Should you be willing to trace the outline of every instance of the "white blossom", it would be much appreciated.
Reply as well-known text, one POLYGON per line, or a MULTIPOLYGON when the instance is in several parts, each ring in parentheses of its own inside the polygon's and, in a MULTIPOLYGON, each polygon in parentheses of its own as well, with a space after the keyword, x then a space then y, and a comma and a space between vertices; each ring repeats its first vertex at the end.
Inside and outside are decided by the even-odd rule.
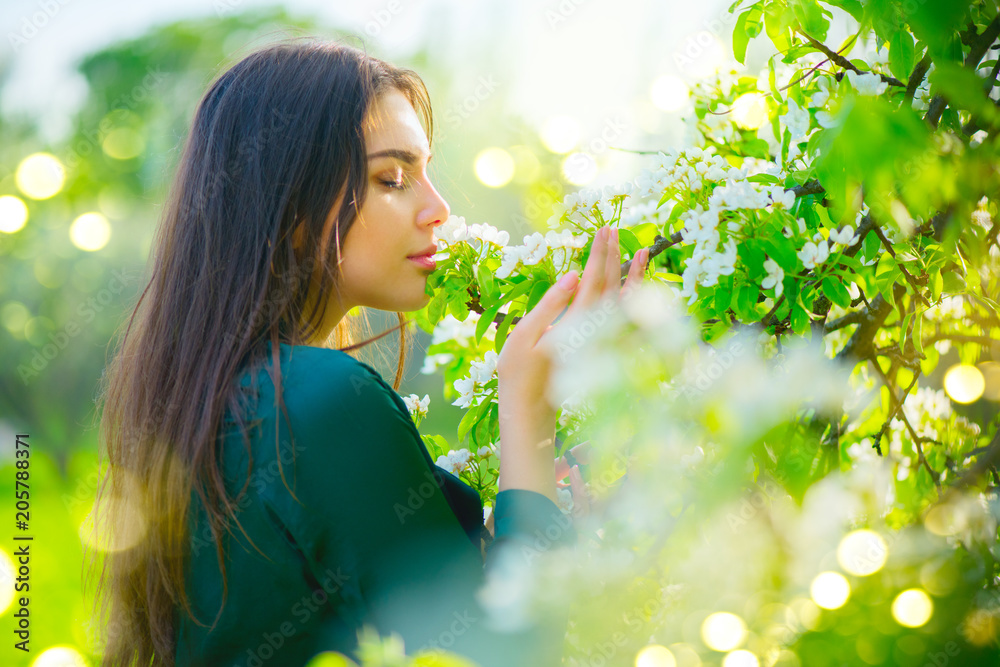
POLYGON ((427 417, 430 399, 429 395, 425 394, 422 399, 415 394, 412 394, 402 399, 411 415, 414 419, 427 417))
POLYGON ((451 215, 445 223, 434 229, 434 234, 437 240, 442 241, 447 244, 451 244, 469 240, 469 229, 466 224, 464 217, 460 216, 451 215))
POLYGON ((825 106, 831 96, 830 83, 830 79, 824 76, 817 79, 818 91, 812 95, 809 102, 809 106, 815 108, 820 108, 825 106))
POLYGON ((809 130, 810 124, 810 116, 808 111, 799 107, 793 99, 788 99, 788 112, 778 118, 781 124, 788 128, 791 134, 791 140, 794 142, 806 136, 809 130))
POLYGON ((452 402, 452 404, 462 408, 467 408, 472 405, 475 396, 476 382, 473 377, 457 379, 454 383, 454 387, 461 394, 459 398, 452 402))
POLYGON ((439 456, 435 462, 437 466, 447 471, 457 475, 467 469, 471 456, 471 452, 467 449, 463 448, 458 450, 452 450, 446 455, 439 456))
POLYGON ((521 260, 525 265, 534 265, 544 260, 548 253, 548 246, 543 235, 535 231, 532 235, 524 237, 524 248, 521 260))
POLYGON ((509 277, 517 267, 522 260, 524 255, 524 246, 507 246, 503 248, 502 255, 501 264, 495 272, 496 277, 504 279, 509 277))
POLYGON ((829 239, 832 243, 847 246, 852 246, 860 239, 854 232, 854 227, 850 225, 846 225, 839 230, 830 231, 829 239))
POLYGON ((783 284, 784 272, 781 266, 777 264, 774 260, 769 258, 764 263, 764 267, 767 272, 767 277, 761 282, 764 289, 775 288, 775 298, 781 297, 783 290, 783 284))
POLYGON ((786 210, 790 210, 794 204, 796 199, 796 196, 794 190, 786 190, 780 186, 772 186, 769 191, 773 203, 772 205, 786 210))
POLYGON ((848 70, 847 76, 852 86, 860 96, 876 96, 881 95, 888 89, 888 83, 882 81, 881 77, 877 74, 871 73, 858 73, 852 70, 848 70))
POLYGON ((506 246, 509 240, 509 233, 486 223, 471 225, 468 229, 468 233, 470 237, 502 247, 506 246))
POLYGON ((711 286, 716 285, 719 275, 731 275, 734 271, 734 266, 737 256, 737 249, 734 241, 730 240, 725 244, 725 250, 721 252, 714 254, 702 262, 701 266, 704 273, 702 284, 706 286, 711 286))
POLYGON ((797 254, 807 269, 813 269, 825 262, 829 255, 827 243, 824 239, 817 244, 812 242, 807 242, 797 254))
POLYGON ((492 379, 497 368, 498 356, 495 351, 489 350, 482 361, 475 361, 471 362, 471 377, 478 383, 484 384, 488 382, 492 379))

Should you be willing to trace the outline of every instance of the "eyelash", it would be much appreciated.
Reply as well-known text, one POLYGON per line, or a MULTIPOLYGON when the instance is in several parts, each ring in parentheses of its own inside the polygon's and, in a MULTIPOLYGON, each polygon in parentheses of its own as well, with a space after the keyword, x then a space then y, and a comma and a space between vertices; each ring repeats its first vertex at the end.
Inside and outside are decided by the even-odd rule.
POLYGON ((405 182, 402 180, 397 181, 393 180, 386 181, 388 180, 379 179, 380 183, 384 186, 390 189, 395 190, 405 190, 406 188, 405 182))

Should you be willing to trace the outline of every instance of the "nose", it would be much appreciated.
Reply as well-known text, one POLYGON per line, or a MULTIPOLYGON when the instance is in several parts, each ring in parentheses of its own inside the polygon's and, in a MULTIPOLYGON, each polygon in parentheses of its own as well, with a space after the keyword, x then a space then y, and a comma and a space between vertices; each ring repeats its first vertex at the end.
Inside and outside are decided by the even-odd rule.
POLYGON ((432 227, 440 226, 450 217, 450 208, 448 204, 440 194, 434 187, 430 180, 426 178, 425 185, 425 196, 421 210, 418 216, 418 224, 421 226, 428 225, 432 227))

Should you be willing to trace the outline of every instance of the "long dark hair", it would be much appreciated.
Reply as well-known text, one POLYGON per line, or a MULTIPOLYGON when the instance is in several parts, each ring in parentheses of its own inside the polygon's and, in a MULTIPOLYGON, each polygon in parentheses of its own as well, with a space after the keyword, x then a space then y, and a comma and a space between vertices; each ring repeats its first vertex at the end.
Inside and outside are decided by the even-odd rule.
MULTIPOLYGON (((227 408, 240 415, 235 378, 244 366, 272 359, 277 402, 282 408, 278 343, 301 344, 316 337, 332 293, 339 293, 338 261, 341 245, 365 199, 368 175, 363 123, 374 100, 389 88, 404 92, 422 119, 430 140, 433 122, 426 88, 418 76, 339 42, 293 39, 253 52, 215 79, 200 102, 155 236, 150 278, 127 322, 118 329, 118 344, 100 385, 102 478, 93 515, 99 544, 88 553, 88 578, 98 575, 96 618, 103 629, 104 665, 173 665, 177 612, 193 616, 183 577, 188 551, 188 512, 194 492, 207 512, 224 581, 224 538, 238 523, 235 500, 225 489, 215 440, 227 408)), ((352 352, 398 329, 400 346, 394 387, 399 388, 409 341, 404 313, 396 313, 399 324, 376 337, 355 342, 368 318, 345 316, 324 345, 352 352)))

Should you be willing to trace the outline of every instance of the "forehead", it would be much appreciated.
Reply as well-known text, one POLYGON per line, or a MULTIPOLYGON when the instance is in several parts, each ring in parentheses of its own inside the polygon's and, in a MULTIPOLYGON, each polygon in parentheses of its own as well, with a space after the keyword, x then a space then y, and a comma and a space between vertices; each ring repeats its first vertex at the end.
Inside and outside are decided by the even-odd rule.
POLYGON ((374 100, 364 126, 364 130, 368 152, 374 152, 390 148, 403 148, 416 149, 422 152, 430 152, 426 135, 415 110, 405 95, 395 88, 391 88, 374 100))

